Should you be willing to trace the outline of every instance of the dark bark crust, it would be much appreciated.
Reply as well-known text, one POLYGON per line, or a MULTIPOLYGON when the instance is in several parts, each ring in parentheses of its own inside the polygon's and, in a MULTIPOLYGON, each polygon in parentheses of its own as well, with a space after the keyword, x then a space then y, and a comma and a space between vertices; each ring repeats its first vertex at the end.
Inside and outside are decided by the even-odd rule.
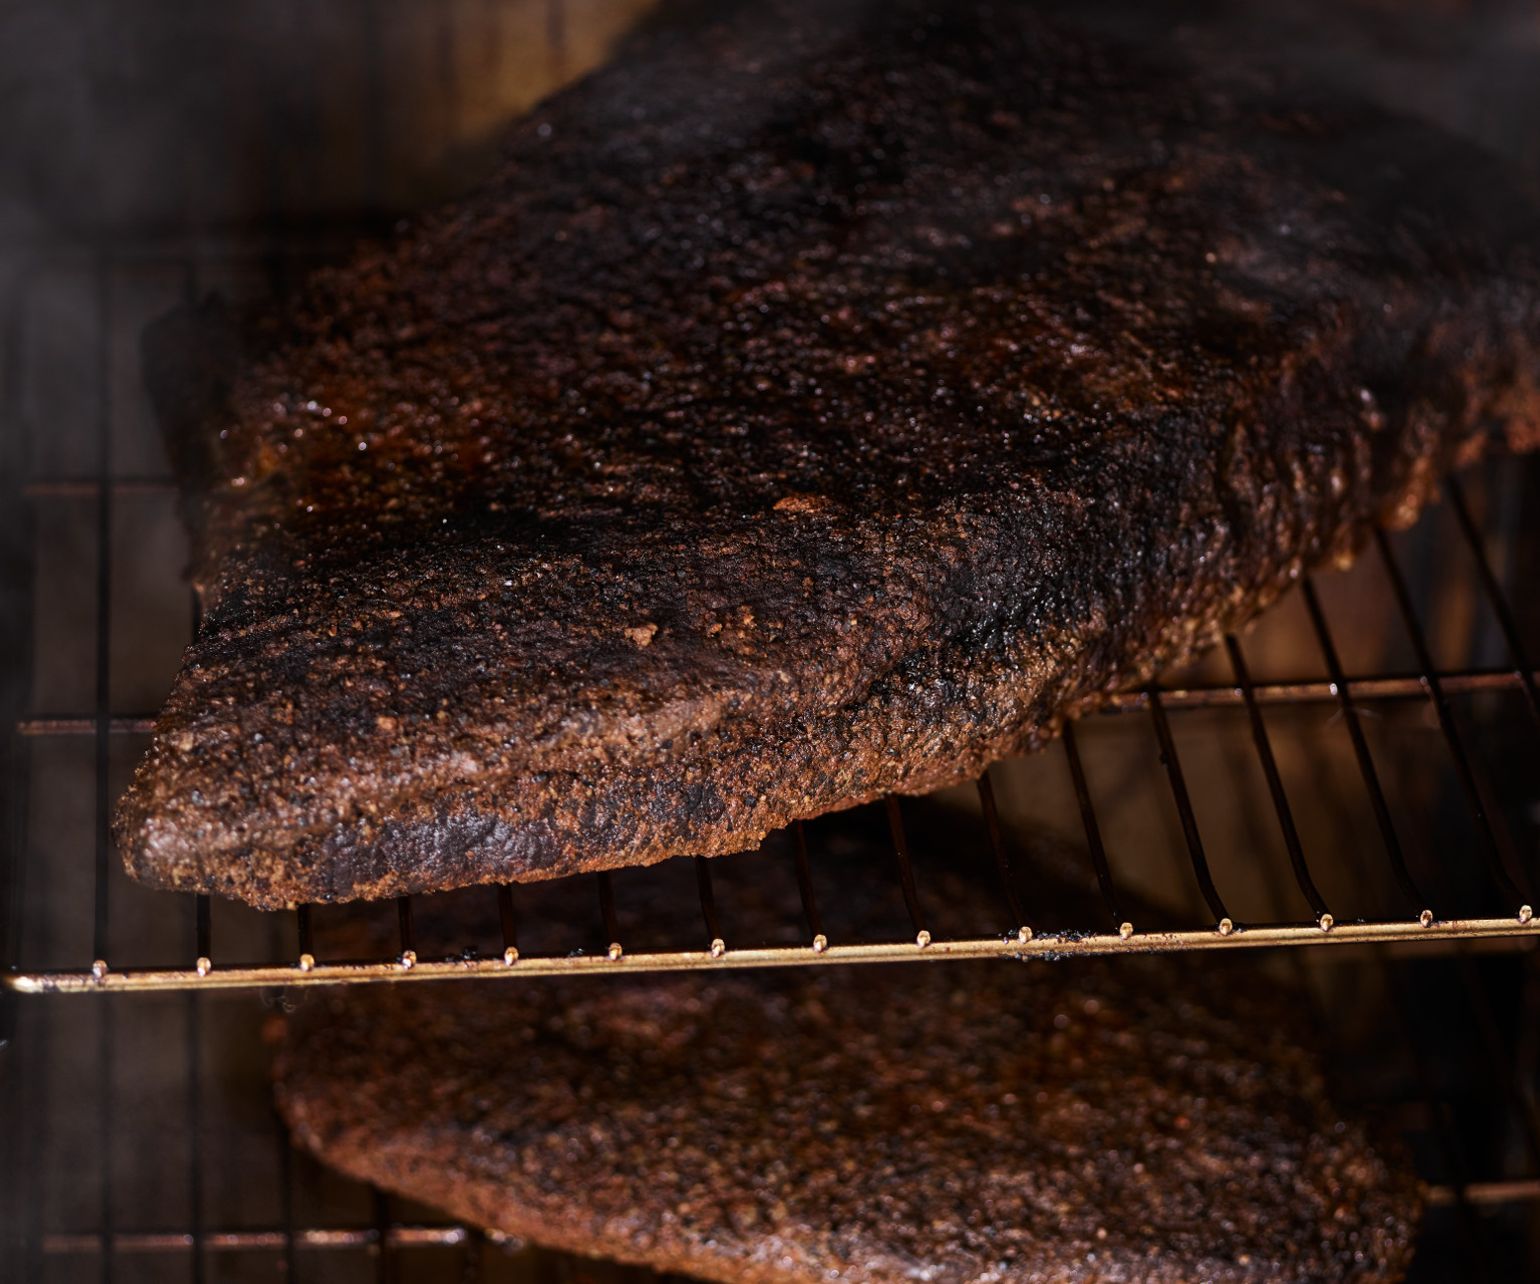
MULTIPOLYGON (((290 1020, 277 1071, 279 1103, 297 1142, 339 1169, 477 1224, 566 1249, 739 1284, 1139 1281, 1377 1281, 1399 1279, 1411 1255, 1421 1195, 1401 1159, 1330 1102, 1298 1001, 1249 962, 1125 958, 1067 963, 868 967, 613 980, 378 986, 314 997, 290 1020)), ((835 939, 846 942, 880 925, 897 894, 883 840, 846 823, 819 827, 816 870, 843 888, 835 939)), ((927 903, 979 925, 997 919, 998 897, 961 877, 945 846, 956 820, 911 826, 927 903)), ((1012 845, 1039 912, 1063 911, 1082 923, 1098 902, 1066 891, 1052 873, 1057 852, 1012 845)), ((736 931, 746 919, 795 922, 798 895, 792 880, 754 880, 751 895, 781 904, 724 904, 736 931)), ((654 881, 622 898, 624 936, 671 911, 654 881)), ((519 893, 531 919, 559 916, 540 887, 519 893)))
POLYGON ((1538 434, 1534 220, 1483 157, 1425 127, 1243 74, 1195 71, 1178 48, 1132 52, 1012 3, 800 4, 759 2, 685 30, 655 24, 604 71, 550 101, 514 130, 500 169, 481 191, 313 280, 285 313, 234 322, 213 308, 172 322, 149 341, 150 378, 186 479, 206 614, 115 827, 130 872, 157 885, 230 894, 258 905, 382 896, 747 849, 776 826, 891 791, 924 792, 1051 736, 1063 718, 1246 620, 1309 566, 1350 554, 1372 520, 1409 519, 1439 473, 1497 442, 1530 445, 1538 434))

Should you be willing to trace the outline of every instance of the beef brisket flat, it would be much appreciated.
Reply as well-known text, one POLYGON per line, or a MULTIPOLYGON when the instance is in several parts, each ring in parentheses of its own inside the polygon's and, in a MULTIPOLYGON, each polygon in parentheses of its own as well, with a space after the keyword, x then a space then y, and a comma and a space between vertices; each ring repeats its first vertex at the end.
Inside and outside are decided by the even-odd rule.
POLYGON ((1534 220, 1484 157, 1428 128, 1241 71, 1194 69, 1179 46, 1132 49, 1021 4, 753 0, 637 34, 612 66, 552 99, 514 129, 496 175, 475 194, 315 277, 283 312, 234 319, 212 305, 163 324, 147 342, 150 383, 184 476, 205 616, 116 824, 129 869, 145 881, 273 906, 551 876, 752 847, 773 827, 891 791, 926 792, 1050 737, 1063 719, 1238 626, 1310 566, 1350 554, 1372 521, 1409 519, 1442 472, 1496 444, 1531 445, 1540 433, 1540 288, 1534 220))
MULTIPOLYGON (((470 1222, 569 1250, 740 1284, 1008 1281, 1372 1281, 1398 1279, 1410 1256, 1420 1199, 1415 1179, 1330 1102, 1297 1001, 1247 960, 1145 959, 801 969, 704 976, 371 986, 314 996, 290 1019, 278 1066, 278 1102, 298 1142, 328 1164, 470 1222)), ((848 939, 898 899, 888 850, 844 826, 816 843, 819 875, 836 866, 848 939)), ((920 841, 915 857, 929 898, 985 923, 997 905, 957 873, 925 864, 946 849, 920 841)), ((1016 847, 1040 910, 1078 903, 1040 861, 1016 847)), ((616 899, 639 924, 669 912, 650 884, 616 899)), ((787 877, 775 918, 796 919, 797 885, 787 877)), ((519 893, 527 916, 546 914, 544 888, 519 893)), ((749 908, 735 899, 721 908, 736 923, 749 908)))

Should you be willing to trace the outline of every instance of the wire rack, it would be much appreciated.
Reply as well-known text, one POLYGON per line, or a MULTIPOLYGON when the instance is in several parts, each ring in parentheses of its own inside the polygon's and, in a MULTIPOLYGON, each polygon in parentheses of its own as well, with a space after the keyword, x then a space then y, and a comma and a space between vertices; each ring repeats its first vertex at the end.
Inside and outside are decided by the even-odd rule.
MULTIPOLYGON (((1524 591, 1540 567, 1540 467, 1508 460, 1451 483, 1441 506, 1410 533, 1378 534, 1354 571, 1311 578, 1243 639, 1231 638, 1199 667, 1120 697, 1044 754, 1001 765, 948 803, 973 815, 982 840, 957 853, 999 886, 995 921, 949 925, 916 872, 905 800, 881 803, 892 840, 893 931, 880 939, 847 939, 834 929, 842 896, 819 861, 821 824, 793 828, 755 855, 574 880, 567 893, 588 905, 590 930, 570 939, 527 915, 518 887, 453 894, 475 901, 487 930, 472 957, 437 932, 439 897, 266 916, 233 904, 147 891, 121 873, 106 820, 194 624, 172 486, 137 385, 136 335, 156 315, 211 288, 235 295, 282 295, 300 273, 385 220, 284 213, 276 196, 253 227, 170 220, 27 243, 21 270, 0 278, 0 435, 7 581, 20 589, 0 618, 7 670, 4 847, 0 854, 0 1084, 0 1276, 33 1280, 506 1280, 551 1284, 652 1278, 510 1244, 332 1176, 290 1149, 268 1101, 262 1023, 316 983, 905 960, 1099 953, 1326 945, 1278 952, 1269 964, 1296 977, 1316 1017, 1343 1102, 1380 1117, 1407 1140, 1431 1197, 1413 1278, 1506 1281, 1540 1278, 1540 972, 1533 912, 1540 817, 1540 714, 1534 658, 1540 615, 1524 591), (1103 910, 1095 921, 1053 922, 1022 866, 1019 835, 1041 826, 1076 839, 1103 910), (802 915, 781 924, 745 923, 734 891, 763 878, 794 886, 802 915), (330 925, 363 918, 387 922, 395 943, 381 957, 346 959, 326 951, 330 925), (678 911, 636 939, 619 929, 629 897, 652 879, 670 881, 678 911), (68 992, 121 997, 96 1003, 38 1001, 25 995, 68 992)), ((365 1, 353 16, 365 116, 359 179, 375 209, 421 199, 380 103, 406 49, 436 51, 435 84, 464 109, 466 56, 505 76, 515 62, 485 28, 497 6, 365 1)), ((568 64, 583 23, 559 0, 540 0, 536 25, 552 65, 568 64)))

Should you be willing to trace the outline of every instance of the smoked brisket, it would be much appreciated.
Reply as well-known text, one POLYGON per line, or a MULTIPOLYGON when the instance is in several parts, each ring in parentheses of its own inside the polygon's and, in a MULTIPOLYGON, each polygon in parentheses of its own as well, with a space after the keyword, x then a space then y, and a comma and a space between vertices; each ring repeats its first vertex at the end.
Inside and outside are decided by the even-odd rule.
POLYGON ((513 129, 496 172, 479 191, 313 277, 284 308, 247 315, 212 304, 165 322, 147 340, 148 379, 183 479, 204 617, 115 826, 129 871, 150 883, 276 906, 515 881, 752 848, 776 826, 892 792, 928 792, 1050 738, 1063 720, 1237 627, 1311 567, 1350 556, 1374 521, 1408 521, 1443 472, 1493 447, 1532 445, 1540 434, 1540 279, 1535 218, 1493 161, 1431 128, 1207 56, 1198 67, 1179 39, 1139 48, 1009 0, 757 0, 688 9, 633 36, 610 66, 549 100, 513 129))
MULTIPOLYGON (((1421 1197, 1400 1156, 1331 1103, 1297 998, 1246 960, 1228 955, 1220 968, 1205 960, 1147 957, 1060 962, 866 966, 626 978, 376 985, 314 994, 289 1019, 277 1070, 278 1102, 298 1144, 352 1176, 531 1242, 736 1284, 1138 1281, 1382 1281, 1399 1279, 1410 1257, 1421 1197)), ((814 838, 814 874, 841 887, 838 942, 859 938, 900 903, 889 850, 842 823, 814 838)), ((978 926, 994 920, 998 897, 961 876, 935 839, 945 819, 916 837, 918 874, 930 904, 949 906, 978 926)), ((1099 902, 1066 892, 1037 851, 1013 846, 1038 910, 1081 917, 1099 902)), ((623 937, 670 911, 656 881, 618 893, 623 937)), ((797 921, 796 881, 756 879, 755 897, 781 896, 772 920, 797 921)), ((546 888, 520 889, 521 920, 547 920, 546 888)), ((734 895, 719 904, 730 936, 753 907, 734 895)))

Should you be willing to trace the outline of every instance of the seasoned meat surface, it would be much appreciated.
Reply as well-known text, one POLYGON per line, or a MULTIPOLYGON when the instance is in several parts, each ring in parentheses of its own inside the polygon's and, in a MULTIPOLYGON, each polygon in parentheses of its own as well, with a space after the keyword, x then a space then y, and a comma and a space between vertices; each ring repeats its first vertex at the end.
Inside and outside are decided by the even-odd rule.
MULTIPOLYGON (((290 1019, 278 1066, 278 1100, 296 1141, 328 1164, 471 1222, 560 1248, 740 1284, 947 1282, 1379 1281, 1397 1279, 1409 1260, 1421 1194, 1407 1170, 1330 1102, 1297 999, 1247 962, 1228 955, 1221 964, 1158 958, 803 969, 678 976, 373 986, 311 997, 290 1019)), ((814 876, 842 890, 842 943, 897 899, 889 852, 849 834, 815 842, 814 876)), ((933 840, 916 857, 925 896, 982 924, 993 920, 992 890, 968 882, 933 840)), ((1013 847, 1039 909, 1075 904, 1044 862, 1013 847)), ((796 881, 765 878, 749 894, 795 922, 796 881)), ((650 883, 616 899, 637 924, 669 911, 650 883)), ((730 935, 750 908, 738 896, 720 905, 730 935)), ((543 887, 518 893, 526 918, 542 914, 543 887)))
POLYGON ((267 907, 551 876, 752 848, 776 826, 890 792, 927 792, 1049 738, 1064 719, 1237 627, 1309 567, 1351 554, 1371 522, 1409 520, 1440 473, 1495 445, 1529 446, 1540 433, 1535 221, 1494 164, 1436 131, 1269 76, 1194 64, 1181 43, 1135 47, 1020 3, 757 0, 660 18, 628 43, 611 66, 548 101, 513 130, 496 173, 478 192, 315 276, 283 310, 239 317, 214 304, 165 322, 147 340, 148 376, 185 480, 205 616, 115 826, 130 872, 160 886, 218 892, 267 907))

